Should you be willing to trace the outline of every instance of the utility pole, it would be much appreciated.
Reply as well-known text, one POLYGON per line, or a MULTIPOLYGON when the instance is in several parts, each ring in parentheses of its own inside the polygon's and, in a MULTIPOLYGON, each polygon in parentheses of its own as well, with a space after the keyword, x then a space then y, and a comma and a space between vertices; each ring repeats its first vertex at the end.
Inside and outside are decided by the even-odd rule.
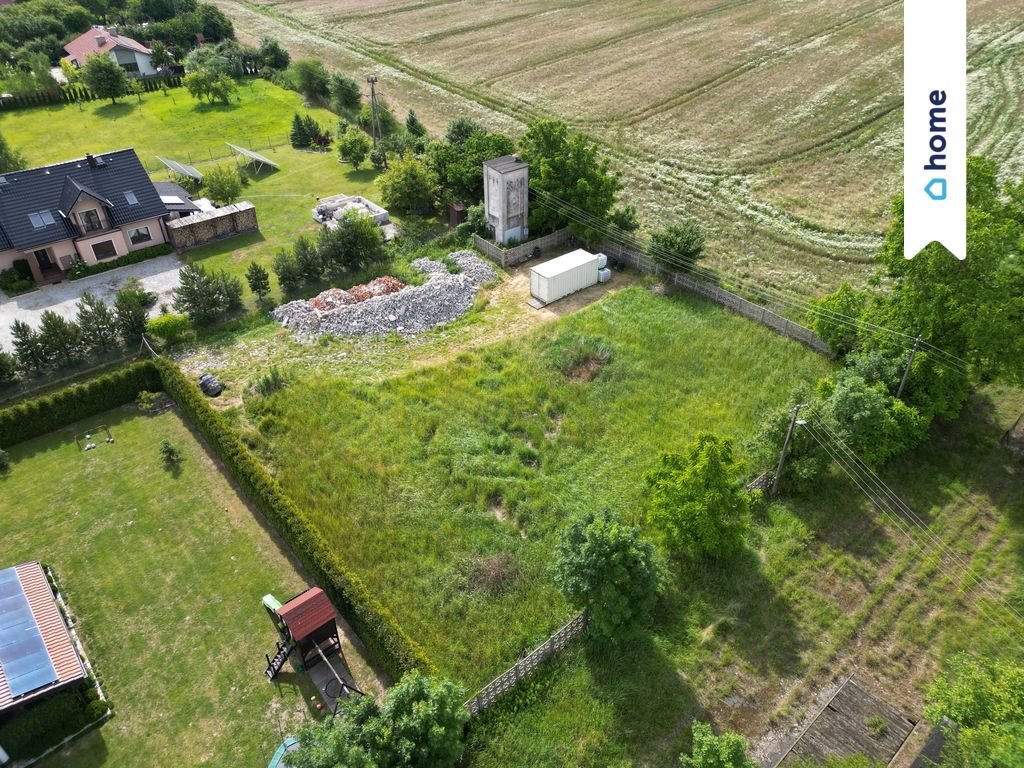
POLYGON ((806 421, 798 419, 799 410, 807 405, 805 404, 799 404, 791 409, 792 417, 782 449, 780 454, 780 458, 769 491, 769 496, 774 496, 777 492, 781 475, 787 455, 788 447, 797 424, 806 424, 806 421))
POLYGON ((919 334, 915 340, 915 341, 907 362, 906 367, 895 397, 899 400, 903 392, 911 370, 912 363, 918 350, 923 337, 919 334))
POLYGON ((378 104, 375 89, 375 85, 378 81, 377 75, 369 75, 366 79, 370 87, 371 125, 371 130, 373 145, 376 149, 378 136, 380 132, 380 125, 378 115, 378 104))

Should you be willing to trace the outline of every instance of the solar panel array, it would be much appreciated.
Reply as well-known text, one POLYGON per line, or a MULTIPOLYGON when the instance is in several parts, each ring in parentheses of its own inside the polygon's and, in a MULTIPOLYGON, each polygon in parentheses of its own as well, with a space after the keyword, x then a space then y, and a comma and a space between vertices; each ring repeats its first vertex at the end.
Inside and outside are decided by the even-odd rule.
POLYGON ((0 571, 0 664, 12 697, 16 698, 57 681, 58 677, 28 602, 15 568, 11 567, 0 571))
POLYGON ((226 142, 225 142, 229 147, 251 160, 260 164, 264 164, 269 165, 275 168, 279 168, 279 165, 262 155, 254 151, 245 149, 236 145, 226 142))
POLYGON ((190 177, 199 181, 203 180, 203 174, 194 167, 190 165, 173 160, 157 156, 160 161, 173 172, 181 175, 190 177))

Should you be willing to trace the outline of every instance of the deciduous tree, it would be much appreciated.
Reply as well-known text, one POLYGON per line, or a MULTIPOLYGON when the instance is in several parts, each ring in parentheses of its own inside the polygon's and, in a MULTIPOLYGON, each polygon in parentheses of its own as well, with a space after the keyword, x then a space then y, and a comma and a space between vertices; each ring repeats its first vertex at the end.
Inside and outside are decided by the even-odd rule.
POLYGON ((613 208, 620 185, 618 177, 611 172, 607 158, 601 157, 598 146, 584 134, 570 133, 565 122, 557 120, 539 120, 531 124, 521 142, 521 156, 530 166, 530 189, 541 193, 538 201, 530 206, 530 229, 537 234, 549 232, 566 225, 575 233, 587 240, 598 239, 604 235, 604 224, 613 208), (569 209, 566 204, 586 215, 583 219, 569 209))
POLYGON ((671 225, 652 233, 650 253, 656 261, 670 271, 679 272, 691 272, 697 261, 703 257, 705 238, 703 233, 695 221, 688 219, 671 225))
POLYGON ((331 107, 337 114, 350 113, 359 109, 361 105, 361 90, 358 82, 354 79, 343 74, 335 72, 330 75, 328 86, 331 107))
POLYGON ((240 172, 237 167, 231 164, 221 164, 207 171, 203 179, 204 187, 209 197, 218 205, 226 205, 235 202, 239 197, 248 180, 240 172))
POLYGON ((99 98, 110 98, 113 104, 120 97, 128 93, 129 79, 125 71, 111 58, 105 54, 94 54, 87 57, 83 66, 81 77, 86 86, 99 98))
POLYGON ((680 755, 680 762, 683 768, 756 768, 756 764, 746 756, 747 743, 742 735, 728 731, 716 737, 709 723, 694 722, 692 726, 693 742, 690 755, 680 755))
POLYGON ((391 161, 388 168, 378 180, 382 200, 387 208, 398 213, 414 213, 424 215, 432 211, 439 192, 439 186, 436 174, 420 159, 407 155, 391 161))
POLYGON ((660 466, 644 474, 649 494, 648 520, 659 532, 669 551, 697 558, 722 559, 741 548, 749 522, 750 498, 745 491, 739 466, 734 458, 732 440, 700 432, 684 454, 665 453, 660 456, 660 466))
POLYGON ((589 612, 591 630, 599 639, 612 640, 626 626, 643 618, 653 606, 661 587, 661 567, 656 559, 653 545, 643 539, 638 528, 624 524, 616 514, 606 510, 601 513, 588 513, 571 521, 562 533, 555 547, 553 573, 555 583, 571 605, 589 612))
POLYGON ((366 159, 371 149, 371 142, 364 132, 351 124, 338 138, 338 150, 340 158, 352 164, 356 171, 366 159))

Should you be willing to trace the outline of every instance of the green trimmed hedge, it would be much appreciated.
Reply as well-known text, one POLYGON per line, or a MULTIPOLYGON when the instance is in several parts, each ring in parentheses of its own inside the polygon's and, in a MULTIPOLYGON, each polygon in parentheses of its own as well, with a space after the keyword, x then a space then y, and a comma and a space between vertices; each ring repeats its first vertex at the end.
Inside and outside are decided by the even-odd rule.
POLYGON ((107 714, 108 704, 99 699, 95 684, 90 678, 75 687, 59 692, 0 717, 0 742, 12 760, 23 760, 35 757, 91 724, 97 723, 107 714))
POLYGON ((391 613, 343 563, 309 519, 284 493, 280 486, 244 445, 236 434, 210 405, 195 383, 190 380, 168 359, 158 358, 152 362, 159 371, 164 390, 189 418, 224 463, 231 475, 268 519, 375 656, 396 680, 403 672, 415 669, 434 674, 437 670, 424 652, 405 632, 391 613))
POLYGON ((68 273, 69 280, 76 280, 89 276, 106 272, 121 267, 138 263, 153 258, 173 252, 174 248, 170 243, 163 243, 134 251, 109 261, 99 262, 93 265, 88 265, 81 261, 75 261, 68 273))
POLYGON ((84 383, 66 388, 50 395, 22 402, 0 410, 0 447, 7 447, 51 432, 76 421, 96 415, 135 400, 140 391, 160 389, 160 377, 152 362, 139 362, 84 383))

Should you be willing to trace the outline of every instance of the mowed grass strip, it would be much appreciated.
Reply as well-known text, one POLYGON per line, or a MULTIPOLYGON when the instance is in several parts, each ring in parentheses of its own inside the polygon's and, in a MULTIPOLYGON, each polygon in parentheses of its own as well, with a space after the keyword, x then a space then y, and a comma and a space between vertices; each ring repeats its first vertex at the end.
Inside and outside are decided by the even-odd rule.
POLYGON ((699 429, 743 437, 751 434, 765 406, 783 404, 795 385, 815 380, 830 364, 802 347, 698 300, 657 295, 632 287, 580 313, 517 340, 460 354, 449 362, 376 384, 357 383, 337 377, 305 377, 267 399, 249 398, 247 415, 265 438, 275 471, 287 492, 312 515, 345 560, 361 574, 443 671, 473 689, 490 679, 572 614, 552 585, 548 570, 554 537, 571 515, 608 506, 636 520, 642 504, 642 474, 656 462, 660 450, 681 450, 699 429), (575 370, 569 363, 592 354, 600 361, 575 370))
POLYGON ((283 737, 302 724, 311 690, 291 684, 273 686, 263 677, 264 653, 272 649, 276 634, 259 601, 269 591, 284 600, 307 586, 275 541, 250 512, 174 411, 147 418, 126 407, 8 449, 14 466, 0 481, 0 566, 38 559, 54 568, 77 621, 77 629, 115 707, 116 717, 47 762, 48 768, 95 768, 99 766, 235 766, 264 764, 283 737), (108 423, 116 442, 109 445, 96 433, 97 449, 81 453, 74 443, 74 434, 108 423), (182 452, 179 470, 165 470, 158 449, 165 438, 182 452))

